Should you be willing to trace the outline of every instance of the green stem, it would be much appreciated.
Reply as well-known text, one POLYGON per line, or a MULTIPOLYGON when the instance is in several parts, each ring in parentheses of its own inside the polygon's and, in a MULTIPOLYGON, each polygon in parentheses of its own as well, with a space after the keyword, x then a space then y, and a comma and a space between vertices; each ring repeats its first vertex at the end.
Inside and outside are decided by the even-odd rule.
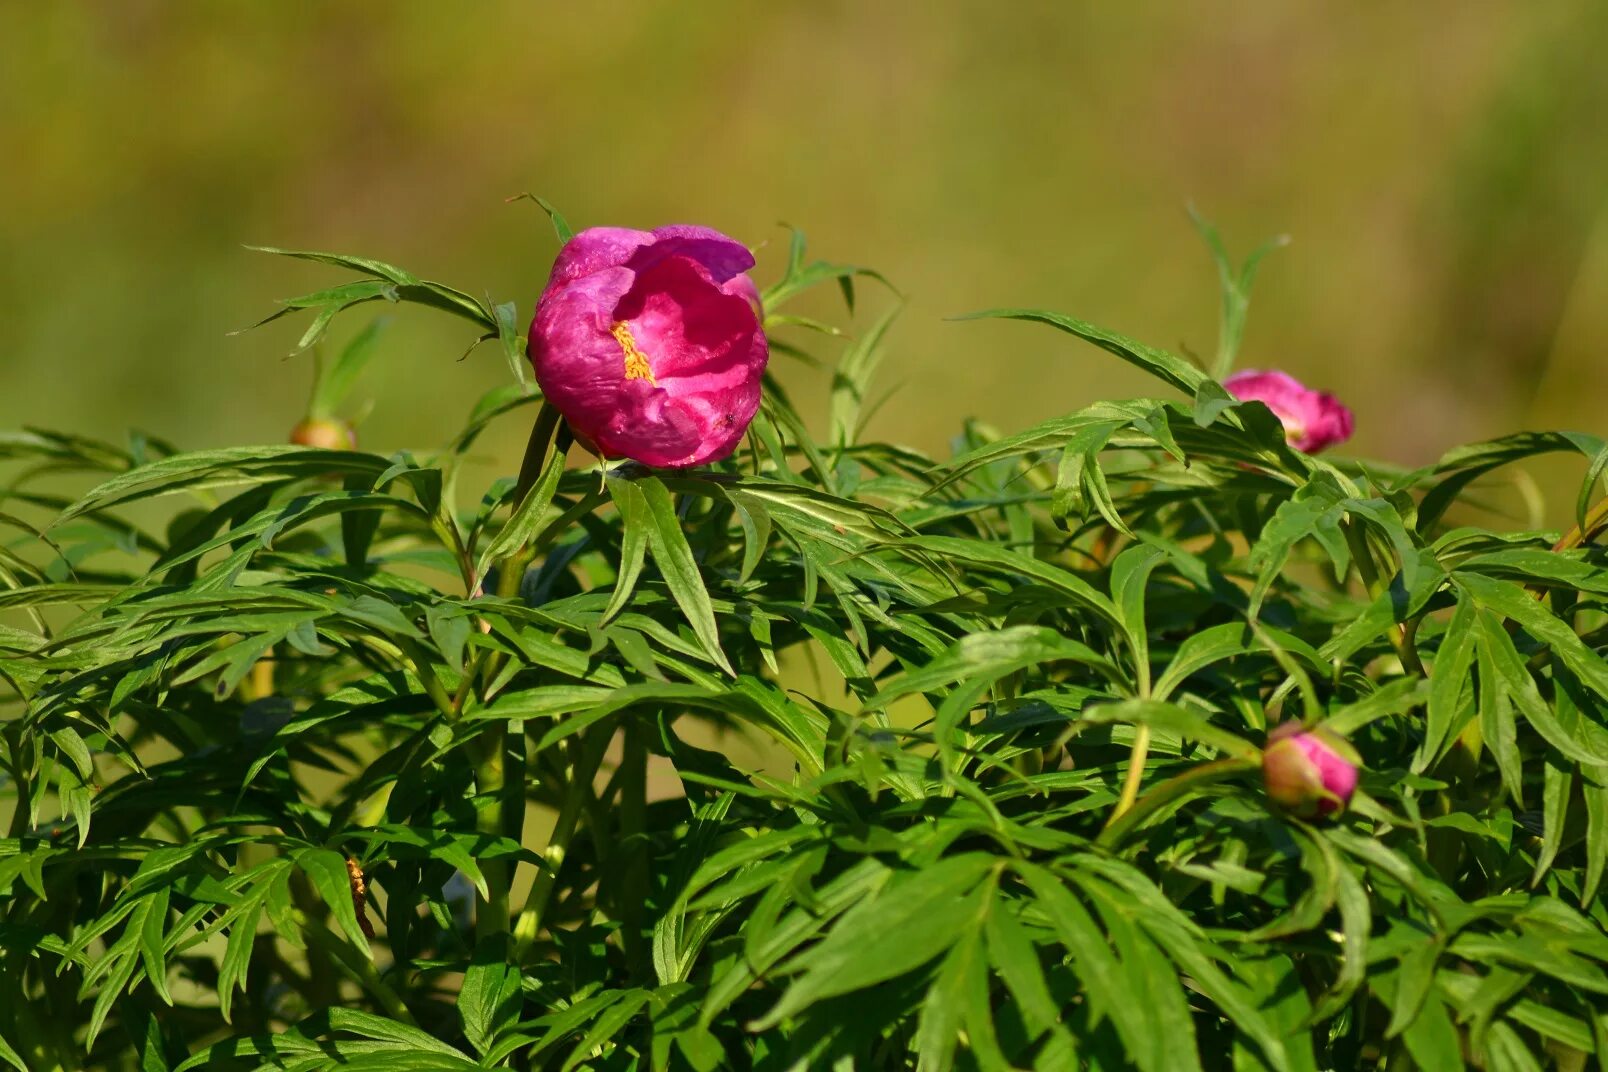
MULTIPOLYGON (((475 737, 477 799, 476 826, 478 832, 493 838, 504 836, 505 761, 508 739, 507 722, 499 722, 475 737)), ((487 889, 487 896, 476 899, 475 934, 477 942, 496 934, 507 933, 510 921, 508 897, 511 874, 504 858, 494 858, 480 861, 487 889)))
POLYGON ((631 973, 641 983, 646 984, 651 968, 643 923, 643 912, 648 896, 648 854, 642 840, 645 836, 646 782, 648 752, 645 729, 637 719, 626 722, 623 730, 618 817, 619 838, 617 843, 624 861, 620 871, 616 916, 621 922, 622 944, 631 973))
POLYGON ((1106 830, 1112 829, 1123 816, 1134 806, 1142 780, 1151 737, 1149 725, 1141 723, 1136 726, 1135 738, 1131 750, 1123 786, 1118 800, 1107 821, 1106 830))
POLYGON ((1422 677, 1429 676, 1416 647, 1416 637, 1421 620, 1420 616, 1409 619, 1401 625, 1401 643, 1398 649, 1405 667, 1409 672, 1422 677))
POLYGON ((20 724, 14 724, 6 729, 15 731, 7 733, 9 760, 7 768, 15 790, 15 809, 11 818, 9 837, 17 840, 27 833, 32 809, 32 779, 27 774, 27 768, 32 765, 25 762, 22 754, 24 735, 20 724))
MULTIPOLYGON (((1142 781, 1151 738, 1150 726, 1141 722, 1135 729, 1135 735, 1122 788, 1117 802, 1107 819, 1106 826, 1107 830, 1134 805, 1142 781)), ((1139 699, 1149 699, 1151 694, 1151 678, 1147 655, 1134 645, 1139 699)))
POLYGON ((1587 514, 1582 525, 1576 525, 1554 545, 1553 551, 1564 551, 1579 547, 1591 542, 1599 535, 1608 530, 1608 497, 1604 497, 1587 514))
POLYGON ((547 846, 542 851, 543 863, 514 928, 516 958, 521 959, 529 953, 539 935, 558 875, 576 831, 580 816, 592 791, 592 782, 611 736, 609 726, 593 726, 581 739, 570 738, 565 791, 547 846))
MULTIPOLYGON (((522 760, 508 770, 509 735, 507 722, 499 722, 477 735, 472 746, 476 764, 477 831, 492 837, 521 837, 525 786, 522 760)), ((481 863, 488 895, 476 899, 475 935, 477 942, 508 931, 511 919, 509 901, 513 869, 500 857, 481 863)), ((557 409, 544 402, 533 425, 514 490, 513 508, 516 513, 530 493, 550 460, 561 418, 557 409)), ((514 598, 535 551, 529 544, 517 548, 496 563, 498 574, 497 595, 506 598, 514 598)), ((485 661, 483 682, 494 681, 504 661, 493 656, 485 661)), ((454 717, 460 712, 466 690, 452 702, 454 717)))

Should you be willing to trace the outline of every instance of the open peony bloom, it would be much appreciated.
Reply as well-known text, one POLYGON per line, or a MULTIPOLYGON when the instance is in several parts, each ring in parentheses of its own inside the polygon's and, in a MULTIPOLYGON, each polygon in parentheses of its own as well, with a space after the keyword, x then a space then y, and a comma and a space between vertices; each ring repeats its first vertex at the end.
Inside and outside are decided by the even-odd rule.
POLYGON ((1224 388, 1237 399, 1263 402, 1283 423, 1289 443, 1298 450, 1313 453, 1348 439, 1352 433, 1353 419, 1351 411, 1331 394, 1309 389, 1288 374, 1278 371, 1244 370, 1233 374, 1223 381, 1224 388))
POLYGON ((676 224, 647 232, 618 228, 592 228, 576 234, 559 253, 529 332, 529 353, 540 388, 582 443, 607 458, 628 458, 652 467, 681 468, 721 460, 736 448, 758 408, 769 346, 761 327, 759 293, 745 273, 755 262, 745 246, 709 228, 676 224))
POLYGON ((1279 726, 1273 731, 1263 752, 1262 767, 1267 795, 1283 808, 1303 817, 1327 815, 1343 810, 1350 800, 1357 784, 1360 758, 1343 739, 1322 729, 1303 730, 1299 721, 1290 721, 1279 726))

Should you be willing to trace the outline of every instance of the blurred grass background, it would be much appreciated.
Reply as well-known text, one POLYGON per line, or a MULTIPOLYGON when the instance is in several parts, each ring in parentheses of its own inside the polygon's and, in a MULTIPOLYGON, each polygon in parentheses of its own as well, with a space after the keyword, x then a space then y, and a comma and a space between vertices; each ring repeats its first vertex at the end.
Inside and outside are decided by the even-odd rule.
MULTIPOLYGON (((244 252, 243 242, 368 254, 529 311, 555 250, 550 228, 529 203, 503 204, 522 189, 544 193, 577 225, 705 222, 763 248, 759 279, 774 279, 787 242, 783 219, 807 232, 813 254, 878 267, 909 296, 883 376, 902 388, 876 418, 874 433, 938 452, 967 415, 1009 431, 1106 397, 1158 390, 1110 357, 1038 326, 945 322, 943 317, 997 304, 1053 307, 1169 348, 1212 352, 1217 301, 1212 267, 1184 212, 1190 202, 1219 225, 1237 256, 1280 231, 1294 241, 1263 264, 1240 362, 1282 368, 1341 395, 1358 411, 1357 452, 1419 465, 1459 442, 1532 426, 1608 432, 1608 154, 1608 2, 1586 0, 1076 5, 1056 2, 631 2, 173 3, 160 0, 0 4, 0 425, 37 424, 114 437, 133 425, 193 446, 280 441, 300 414, 312 371, 306 357, 284 362, 302 322, 231 337, 283 298, 344 280, 335 270, 244 252)), ((376 404, 360 435, 375 450, 437 443, 457 427, 475 396, 507 375, 495 345, 456 362, 469 338, 459 322, 402 309, 361 391, 376 404)), ((508 427, 482 441, 488 463, 511 471, 525 430, 508 427)), ((780 374, 805 404, 823 397, 819 373, 785 362, 780 374)), ((1554 525, 1567 519, 1577 461, 1548 511, 1554 525)), ((336 326, 335 342, 364 324, 370 305, 336 326)))

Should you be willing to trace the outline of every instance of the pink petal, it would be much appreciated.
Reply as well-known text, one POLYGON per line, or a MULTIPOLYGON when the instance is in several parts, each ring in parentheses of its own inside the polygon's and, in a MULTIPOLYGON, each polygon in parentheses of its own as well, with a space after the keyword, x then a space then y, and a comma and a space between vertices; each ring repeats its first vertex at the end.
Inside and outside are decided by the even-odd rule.
MULTIPOLYGON (((639 262, 646 256, 658 257, 683 256, 689 257, 701 264, 716 283, 723 283, 754 267, 755 261, 749 250, 739 242, 710 228, 693 225, 670 225, 654 229, 652 233, 655 240, 651 250, 638 255, 639 262)), ((632 263, 637 270, 646 270, 646 263, 632 263)))
POLYGON ((613 227, 597 227, 583 230, 572 237, 563 247, 555 260, 548 286, 552 288, 607 269, 624 266, 640 248, 650 245, 655 241, 655 236, 649 232, 613 227))
POLYGON ((1303 451, 1314 452, 1348 439, 1352 430, 1352 412, 1329 393, 1310 390, 1294 378, 1280 371, 1241 370, 1224 380, 1222 385, 1230 394, 1242 400, 1263 402, 1284 423, 1292 446, 1303 451))

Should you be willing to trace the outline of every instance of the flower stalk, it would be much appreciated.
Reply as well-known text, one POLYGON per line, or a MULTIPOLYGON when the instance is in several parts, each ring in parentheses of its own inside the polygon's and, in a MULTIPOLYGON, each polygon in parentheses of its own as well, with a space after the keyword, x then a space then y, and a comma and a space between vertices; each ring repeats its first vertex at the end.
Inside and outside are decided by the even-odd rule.
MULTIPOLYGON (((474 739, 477 831, 489 837, 521 838, 525 795, 523 733, 511 742, 508 723, 495 722, 474 739)), ((531 431, 513 497, 513 511, 517 513, 549 464, 562 465, 562 448, 567 445, 558 434, 560 415, 554 407, 543 403, 531 431)), ((482 862, 487 893, 476 897, 475 934, 477 941, 508 932, 511 922, 509 899, 513 871, 504 858, 494 858, 482 862)), ((533 541, 526 541, 497 562, 497 595, 510 599, 518 597, 521 582, 534 553, 533 541)), ((504 662, 493 656, 480 669, 483 684, 494 681, 504 662)))

